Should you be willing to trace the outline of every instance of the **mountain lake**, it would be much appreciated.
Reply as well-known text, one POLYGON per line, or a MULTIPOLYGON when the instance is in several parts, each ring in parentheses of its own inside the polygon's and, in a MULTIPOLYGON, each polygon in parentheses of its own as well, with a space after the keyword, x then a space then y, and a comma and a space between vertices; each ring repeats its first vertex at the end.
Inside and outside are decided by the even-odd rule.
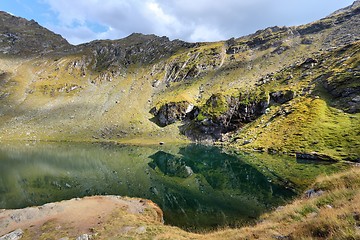
POLYGON ((285 204, 304 192, 318 175, 331 173, 344 169, 345 165, 297 161, 294 157, 252 153, 237 152, 233 150, 195 144, 185 145, 142 146, 125 146, 113 144, 18 142, 2 142, 0 148, 0 208, 9 209, 21 208, 79 197, 97 195, 117 195, 150 199, 161 207, 164 213, 165 224, 177 226, 190 231, 206 231, 218 228, 243 226, 254 222, 264 213, 285 204))

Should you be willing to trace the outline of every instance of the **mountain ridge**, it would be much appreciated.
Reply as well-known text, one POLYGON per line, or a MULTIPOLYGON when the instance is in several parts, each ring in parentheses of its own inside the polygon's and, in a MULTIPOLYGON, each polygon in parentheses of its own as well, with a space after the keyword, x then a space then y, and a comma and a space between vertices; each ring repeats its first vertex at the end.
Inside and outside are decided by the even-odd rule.
MULTIPOLYGON (((93 45, 93 43, 109 42, 115 43, 119 41, 125 41, 128 39, 136 40, 134 41, 137 42, 142 39, 145 41, 151 38, 165 38, 169 41, 169 38, 165 36, 161 37, 154 34, 133 33, 128 36, 122 38, 111 40, 102 39, 98 39, 88 42, 75 45, 70 44, 59 34, 54 33, 38 24, 34 19, 28 20, 24 18, 13 15, 4 11, 0 11, 1 17, 4 22, 4 18, 13 20, 6 23, 12 25, 4 28, 8 29, 17 25, 23 25, 34 26, 39 29, 47 31, 51 35, 53 35, 60 38, 57 40, 67 44, 67 47, 74 47, 86 45, 93 45), (19 24, 12 24, 17 23, 19 24)), ((357 8, 359 7, 360 3, 358 0, 356 0, 353 4, 347 7, 340 9, 317 21, 311 23, 298 26, 289 26, 279 27, 277 26, 269 27, 265 29, 256 31, 256 32, 248 35, 237 37, 237 39, 244 38, 250 36, 255 35, 263 31, 270 30, 285 28, 295 29, 304 26, 313 24, 319 21, 327 19, 335 16, 341 14, 348 12, 353 12, 358 15, 357 8)), ((186 42, 181 40, 176 39, 171 41, 175 41, 186 42)), ((201 44, 201 42, 196 43, 187 43, 190 44, 201 44)), ((2 33, 5 29, 1 29, 2 33)), ((217 42, 222 42, 221 40, 217 42)))
MULTIPOLYGON (((321 56, 327 56, 336 59, 331 53, 337 49, 357 42, 360 38, 360 6, 356 3, 315 22, 295 27, 270 27, 242 37, 211 43, 189 43, 152 35, 132 34, 125 38, 116 40, 98 40, 75 46, 68 43, 60 36, 49 32, 36 23, 2 13, 0 44, 2 56, 0 63, 0 100, 2 104, 0 111, 0 137, 4 140, 18 139, 29 140, 73 141, 109 141, 133 143, 144 142, 177 141, 188 141, 187 137, 196 141, 222 141, 226 145, 228 133, 236 135, 257 119, 266 118, 265 112, 273 111, 268 99, 277 94, 282 99, 281 91, 289 93, 297 101, 306 95, 313 97, 306 89, 315 76, 320 70, 316 67, 321 56), (292 72, 287 77, 280 74, 291 69, 303 68, 303 63, 306 67, 302 75, 294 77, 292 72), (8 32, 23 36, 11 43, 8 32), (250 111, 251 115, 237 119, 229 116, 240 116, 242 111, 250 111), (20 24, 7 25, 3 22, 7 19, 13 22, 24 22, 20 24), (281 84, 284 78, 290 80, 291 84, 281 84), (38 38, 44 39, 40 42, 28 47, 38 38), (10 31, 9 26, 14 26, 14 30, 10 31), (264 99, 263 103, 254 101, 264 99), (233 113, 228 112, 228 108, 232 109, 233 113)), ((256 139, 244 139, 243 142, 253 142, 244 146, 237 144, 237 148, 271 149, 267 144, 258 147, 256 139)), ((281 152, 288 151, 293 152, 302 150, 298 142, 291 150, 280 145, 276 151, 281 152)), ((352 80, 350 84, 355 84, 351 99, 345 96, 350 103, 358 94, 357 82, 352 80)), ((353 71, 351 77, 357 80, 357 72, 355 64, 351 69, 344 69, 340 71, 353 71)), ((346 56, 356 63, 357 51, 352 55, 346 56)), ((315 146, 308 146, 305 151, 317 150, 315 146)), ((337 160, 342 158, 336 153, 331 153, 337 160)), ((357 102, 355 107, 352 114, 357 114, 357 102)), ((357 154, 350 159, 356 159, 357 154)))
POLYGON ((69 47, 70 45, 63 37, 58 34, 56 34, 45 28, 39 25, 36 21, 32 20, 29 21, 23 18, 14 16, 6 12, 0 11, 0 32, 1 36, 0 47, 0 52, 7 54, 15 55, 19 54, 23 55, 32 55, 42 53, 46 53, 50 51, 59 50, 66 47, 69 47))

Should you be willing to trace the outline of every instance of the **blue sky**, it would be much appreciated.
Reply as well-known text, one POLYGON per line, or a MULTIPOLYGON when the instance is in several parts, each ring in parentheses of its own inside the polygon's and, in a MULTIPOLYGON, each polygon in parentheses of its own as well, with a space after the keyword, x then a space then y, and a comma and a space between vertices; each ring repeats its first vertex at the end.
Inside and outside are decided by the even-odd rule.
POLYGON ((149 34, 153 33, 160 36, 167 36, 171 39, 179 39, 192 42, 199 41, 213 41, 242 36, 270 26, 290 26, 304 24, 325 17, 336 10, 352 4, 354 0, 223 0, 219 1, 203 0, 0 0, 0 10, 29 19, 33 19, 43 26, 61 35, 74 44, 82 43, 97 39, 115 39, 122 38, 134 32, 149 34))

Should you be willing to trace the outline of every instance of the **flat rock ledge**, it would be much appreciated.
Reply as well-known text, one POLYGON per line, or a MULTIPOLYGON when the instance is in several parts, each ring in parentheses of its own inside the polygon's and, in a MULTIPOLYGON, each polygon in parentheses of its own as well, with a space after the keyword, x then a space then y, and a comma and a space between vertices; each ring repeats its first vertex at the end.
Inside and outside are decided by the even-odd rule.
POLYGON ((54 203, 50 203, 40 206, 21 209, 10 210, 0 209, 0 240, 37 239, 45 237, 52 239, 91 239, 101 233, 102 229, 106 229, 115 224, 118 229, 125 229, 123 234, 129 234, 129 229, 133 229, 135 234, 142 234, 146 232, 146 226, 140 224, 146 223, 163 224, 163 212, 156 204, 149 200, 140 199, 115 196, 95 196, 91 197, 77 198, 54 203))

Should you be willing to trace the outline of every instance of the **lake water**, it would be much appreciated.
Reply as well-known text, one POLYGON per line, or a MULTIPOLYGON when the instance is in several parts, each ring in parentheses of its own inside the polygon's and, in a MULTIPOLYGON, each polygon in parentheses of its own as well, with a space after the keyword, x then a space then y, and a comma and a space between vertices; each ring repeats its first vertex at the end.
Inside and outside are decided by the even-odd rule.
POLYGON ((165 223, 178 226, 188 230, 200 231, 227 226, 239 226, 253 222, 263 213, 287 202, 305 189, 317 175, 336 171, 343 167, 337 164, 323 164, 299 162, 292 158, 258 154, 231 153, 220 148, 198 145, 174 146, 153 146, 149 147, 70 143, 1 143, 0 150, 0 208, 19 208, 79 197, 95 195, 118 195, 151 199, 161 207, 164 212, 165 223))

